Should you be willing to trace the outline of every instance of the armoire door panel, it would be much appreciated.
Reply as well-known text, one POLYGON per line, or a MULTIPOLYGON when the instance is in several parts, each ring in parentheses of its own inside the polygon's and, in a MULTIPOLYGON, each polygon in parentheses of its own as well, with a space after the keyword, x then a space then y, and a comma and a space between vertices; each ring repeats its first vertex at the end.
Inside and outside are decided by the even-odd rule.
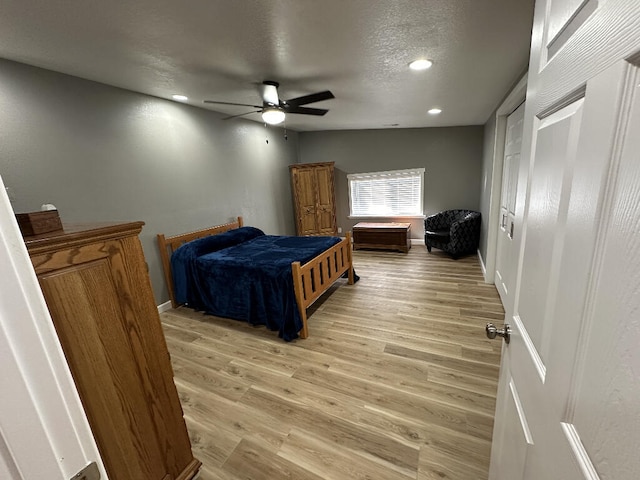
POLYGON ((336 230, 335 228, 334 211, 328 207, 320 207, 317 214, 318 222, 318 233, 322 235, 334 235, 336 230))
POLYGON ((163 331, 155 304, 146 300, 147 295, 139 295, 139 291, 147 291, 151 297, 152 288, 147 271, 141 244, 137 237, 128 237, 121 240, 123 255, 112 255, 111 260, 112 270, 126 272, 122 277, 122 281, 117 284, 119 297, 129 299, 121 304, 125 315, 130 321, 132 346, 145 388, 150 412, 155 426, 157 438, 167 466, 174 479, 178 478, 184 467, 193 457, 178 395, 173 379, 173 372, 163 331), (138 259, 135 263, 129 259, 138 259))
POLYGON ((333 166, 329 167, 320 167, 316 169, 317 195, 318 212, 317 213, 317 221, 318 233, 322 235, 333 235, 336 233, 335 216, 334 173, 333 166))
POLYGON ((298 226, 299 234, 303 235, 312 234, 317 230, 317 213, 316 190, 315 184, 316 184, 314 172, 309 170, 301 170, 296 173, 294 182, 295 184, 295 190, 294 195, 298 213, 298 226))
POLYGON ((298 235, 313 235, 317 233, 316 214, 312 215, 305 215, 300 217, 299 222, 299 228, 298 235))
POLYGON ((32 256, 31 258, 34 268, 38 274, 49 272, 63 268, 71 267, 102 258, 106 258, 110 255, 107 246, 102 242, 94 244, 87 245, 71 250, 63 250, 40 255, 32 256))
POLYGON ((132 352, 127 323, 119 306, 120 302, 108 260, 103 259, 39 277, 45 298, 100 450, 111 479, 141 478, 160 479, 166 475, 162 453, 157 445, 154 426, 149 417, 145 390, 136 366, 136 359, 132 352), (97 291, 101 292, 98 297, 91 294, 97 291), (110 449, 104 449, 103 445, 110 445, 110 449))
POLYGON ((138 236, 143 222, 133 222, 124 224, 89 224, 65 225, 64 231, 26 238, 27 246, 62 346, 110 479, 189 480, 196 475, 201 465, 193 456, 180 402, 173 379, 173 372, 147 270, 147 266, 138 236))
POLYGON ((307 170, 302 170, 297 173, 296 180, 297 186, 296 193, 298 197, 298 205, 303 209, 309 209, 315 212, 316 204, 316 182, 314 172, 307 170))
POLYGON ((303 164, 290 166, 292 181, 293 197, 296 217, 297 235, 336 235, 334 169, 332 162, 316 164, 303 164))
POLYGON ((328 167, 320 167, 315 170, 316 174, 318 205, 331 208, 334 202, 333 195, 334 188, 333 183, 333 169, 328 167))

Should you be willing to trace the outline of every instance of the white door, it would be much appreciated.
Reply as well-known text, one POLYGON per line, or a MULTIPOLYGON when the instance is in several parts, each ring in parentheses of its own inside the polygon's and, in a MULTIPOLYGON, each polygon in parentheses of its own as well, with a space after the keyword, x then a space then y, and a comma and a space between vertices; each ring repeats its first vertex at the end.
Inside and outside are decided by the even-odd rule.
POLYGON ((524 103, 508 116, 506 129, 501 193, 500 200, 500 221, 498 227, 495 281, 496 286, 506 310, 511 311, 516 275, 518 250, 513 239, 515 220, 515 212, 518 174, 522 143, 524 112, 524 103))
POLYGON ((490 472, 490 479, 570 480, 585 479, 633 480, 640 478, 640 278, 640 18, 640 3, 636 0, 540 0, 536 3, 515 221, 515 239, 519 239, 519 258, 513 313, 507 320, 512 329, 511 344, 504 345, 490 472))
POLYGON ((91 462, 96 462, 103 479, 107 479, 98 451, 35 275, 0 177, 0 313, 0 480, 33 480, 37 479, 68 480, 91 462))

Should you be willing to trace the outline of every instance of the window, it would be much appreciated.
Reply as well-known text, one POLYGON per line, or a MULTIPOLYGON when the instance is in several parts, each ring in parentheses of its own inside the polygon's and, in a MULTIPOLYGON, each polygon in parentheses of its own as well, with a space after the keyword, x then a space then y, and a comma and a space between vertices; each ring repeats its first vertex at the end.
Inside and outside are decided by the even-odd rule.
POLYGON ((423 190, 424 168, 347 175, 349 184, 350 202, 350 216, 421 216, 423 212, 423 190))

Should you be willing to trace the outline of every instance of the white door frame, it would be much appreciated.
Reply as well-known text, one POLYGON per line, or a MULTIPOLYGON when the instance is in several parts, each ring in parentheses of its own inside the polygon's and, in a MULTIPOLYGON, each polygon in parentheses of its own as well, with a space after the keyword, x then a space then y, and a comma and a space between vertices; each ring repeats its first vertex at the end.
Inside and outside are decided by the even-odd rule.
POLYGON ((494 136, 494 148, 492 166, 492 177, 489 208, 489 214, 487 236, 487 250, 484 265, 484 276, 485 282, 493 284, 495 280, 495 274, 498 236, 497 234, 500 216, 500 209, 505 143, 506 137, 507 117, 526 99, 527 79, 527 73, 525 73, 497 110, 495 115, 496 125, 494 136))
POLYGON ((47 479, 56 480, 68 480, 91 462, 96 462, 103 480, 107 477, 87 419, 61 347, 2 181, 0 176, 0 264, 3 272, 0 278, 0 363, 2 370, 0 377, 0 477, 15 480, 47 479))

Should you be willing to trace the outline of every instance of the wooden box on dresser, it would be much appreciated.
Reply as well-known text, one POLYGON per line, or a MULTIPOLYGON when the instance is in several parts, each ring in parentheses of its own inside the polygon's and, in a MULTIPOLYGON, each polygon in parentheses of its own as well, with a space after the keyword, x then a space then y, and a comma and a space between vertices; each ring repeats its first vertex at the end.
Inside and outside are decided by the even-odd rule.
POLYGON ((298 164, 289 166, 291 177, 292 189, 296 219, 296 227, 297 235, 337 235, 334 176, 334 162, 324 162, 326 163, 298 164))
POLYGON ((144 222, 101 224, 66 225, 63 231, 24 238, 25 242, 107 472, 110 480, 187 480, 195 476, 201 464, 193 455, 176 388, 169 356, 153 295, 142 248, 138 237, 144 222))

